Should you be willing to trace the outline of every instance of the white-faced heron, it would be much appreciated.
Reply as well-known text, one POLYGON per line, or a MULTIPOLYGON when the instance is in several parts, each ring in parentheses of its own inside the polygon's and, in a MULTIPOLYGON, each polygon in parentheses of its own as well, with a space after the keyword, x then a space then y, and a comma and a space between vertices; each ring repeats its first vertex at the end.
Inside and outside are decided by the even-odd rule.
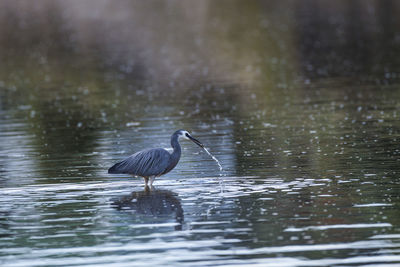
POLYGON ((186 130, 178 130, 171 135, 171 145, 173 149, 172 154, 163 148, 148 149, 140 151, 130 156, 124 160, 116 164, 109 168, 108 173, 115 174, 129 174, 143 177, 145 181, 145 185, 148 186, 149 180, 151 187, 155 178, 171 171, 177 164, 181 155, 181 147, 178 141, 178 139, 182 137, 192 141, 202 148, 204 148, 203 144, 199 141, 191 136, 186 130))

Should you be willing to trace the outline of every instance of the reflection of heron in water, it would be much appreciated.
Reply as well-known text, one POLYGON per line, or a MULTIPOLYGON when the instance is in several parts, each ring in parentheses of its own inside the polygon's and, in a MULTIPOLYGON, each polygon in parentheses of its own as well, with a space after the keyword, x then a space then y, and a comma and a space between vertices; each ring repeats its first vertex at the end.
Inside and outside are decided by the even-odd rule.
POLYGON ((131 211, 134 213, 144 215, 149 215, 157 217, 161 217, 170 215, 175 213, 175 220, 180 224, 175 227, 176 230, 181 230, 184 219, 183 210, 180 201, 176 196, 178 195, 172 191, 166 190, 158 190, 153 187, 151 191, 147 185, 144 191, 135 191, 125 196, 121 197, 117 199, 113 199, 113 205, 116 209, 120 210, 124 210, 131 211))

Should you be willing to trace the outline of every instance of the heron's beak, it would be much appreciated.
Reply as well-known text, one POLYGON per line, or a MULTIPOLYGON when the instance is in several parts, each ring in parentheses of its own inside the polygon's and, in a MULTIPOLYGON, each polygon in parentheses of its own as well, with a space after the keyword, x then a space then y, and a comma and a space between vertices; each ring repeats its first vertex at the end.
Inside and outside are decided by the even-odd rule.
POLYGON ((201 142, 190 135, 188 133, 187 137, 197 145, 201 147, 202 148, 204 148, 204 146, 201 142))

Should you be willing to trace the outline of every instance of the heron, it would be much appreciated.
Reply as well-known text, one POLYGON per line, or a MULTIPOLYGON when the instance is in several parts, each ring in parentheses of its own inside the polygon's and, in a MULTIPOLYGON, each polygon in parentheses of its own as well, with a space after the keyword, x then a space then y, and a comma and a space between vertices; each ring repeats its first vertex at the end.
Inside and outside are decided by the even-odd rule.
POLYGON ((198 140, 193 137, 186 131, 181 129, 174 132, 171 137, 171 145, 173 149, 172 154, 166 149, 162 148, 146 149, 135 153, 122 161, 117 163, 108 169, 108 173, 113 174, 130 174, 130 175, 143 177, 145 182, 145 187, 152 186, 154 179, 171 171, 176 166, 180 159, 181 155, 181 147, 179 141, 180 138, 184 138, 193 142, 197 145, 204 149, 204 145, 198 140))

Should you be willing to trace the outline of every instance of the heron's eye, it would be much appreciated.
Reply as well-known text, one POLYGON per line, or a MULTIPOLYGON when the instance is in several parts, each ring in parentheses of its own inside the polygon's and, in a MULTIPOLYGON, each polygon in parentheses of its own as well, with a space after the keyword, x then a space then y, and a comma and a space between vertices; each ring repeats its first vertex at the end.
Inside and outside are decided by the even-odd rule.
POLYGON ((187 133, 185 133, 186 137, 189 137, 189 134, 187 133))

